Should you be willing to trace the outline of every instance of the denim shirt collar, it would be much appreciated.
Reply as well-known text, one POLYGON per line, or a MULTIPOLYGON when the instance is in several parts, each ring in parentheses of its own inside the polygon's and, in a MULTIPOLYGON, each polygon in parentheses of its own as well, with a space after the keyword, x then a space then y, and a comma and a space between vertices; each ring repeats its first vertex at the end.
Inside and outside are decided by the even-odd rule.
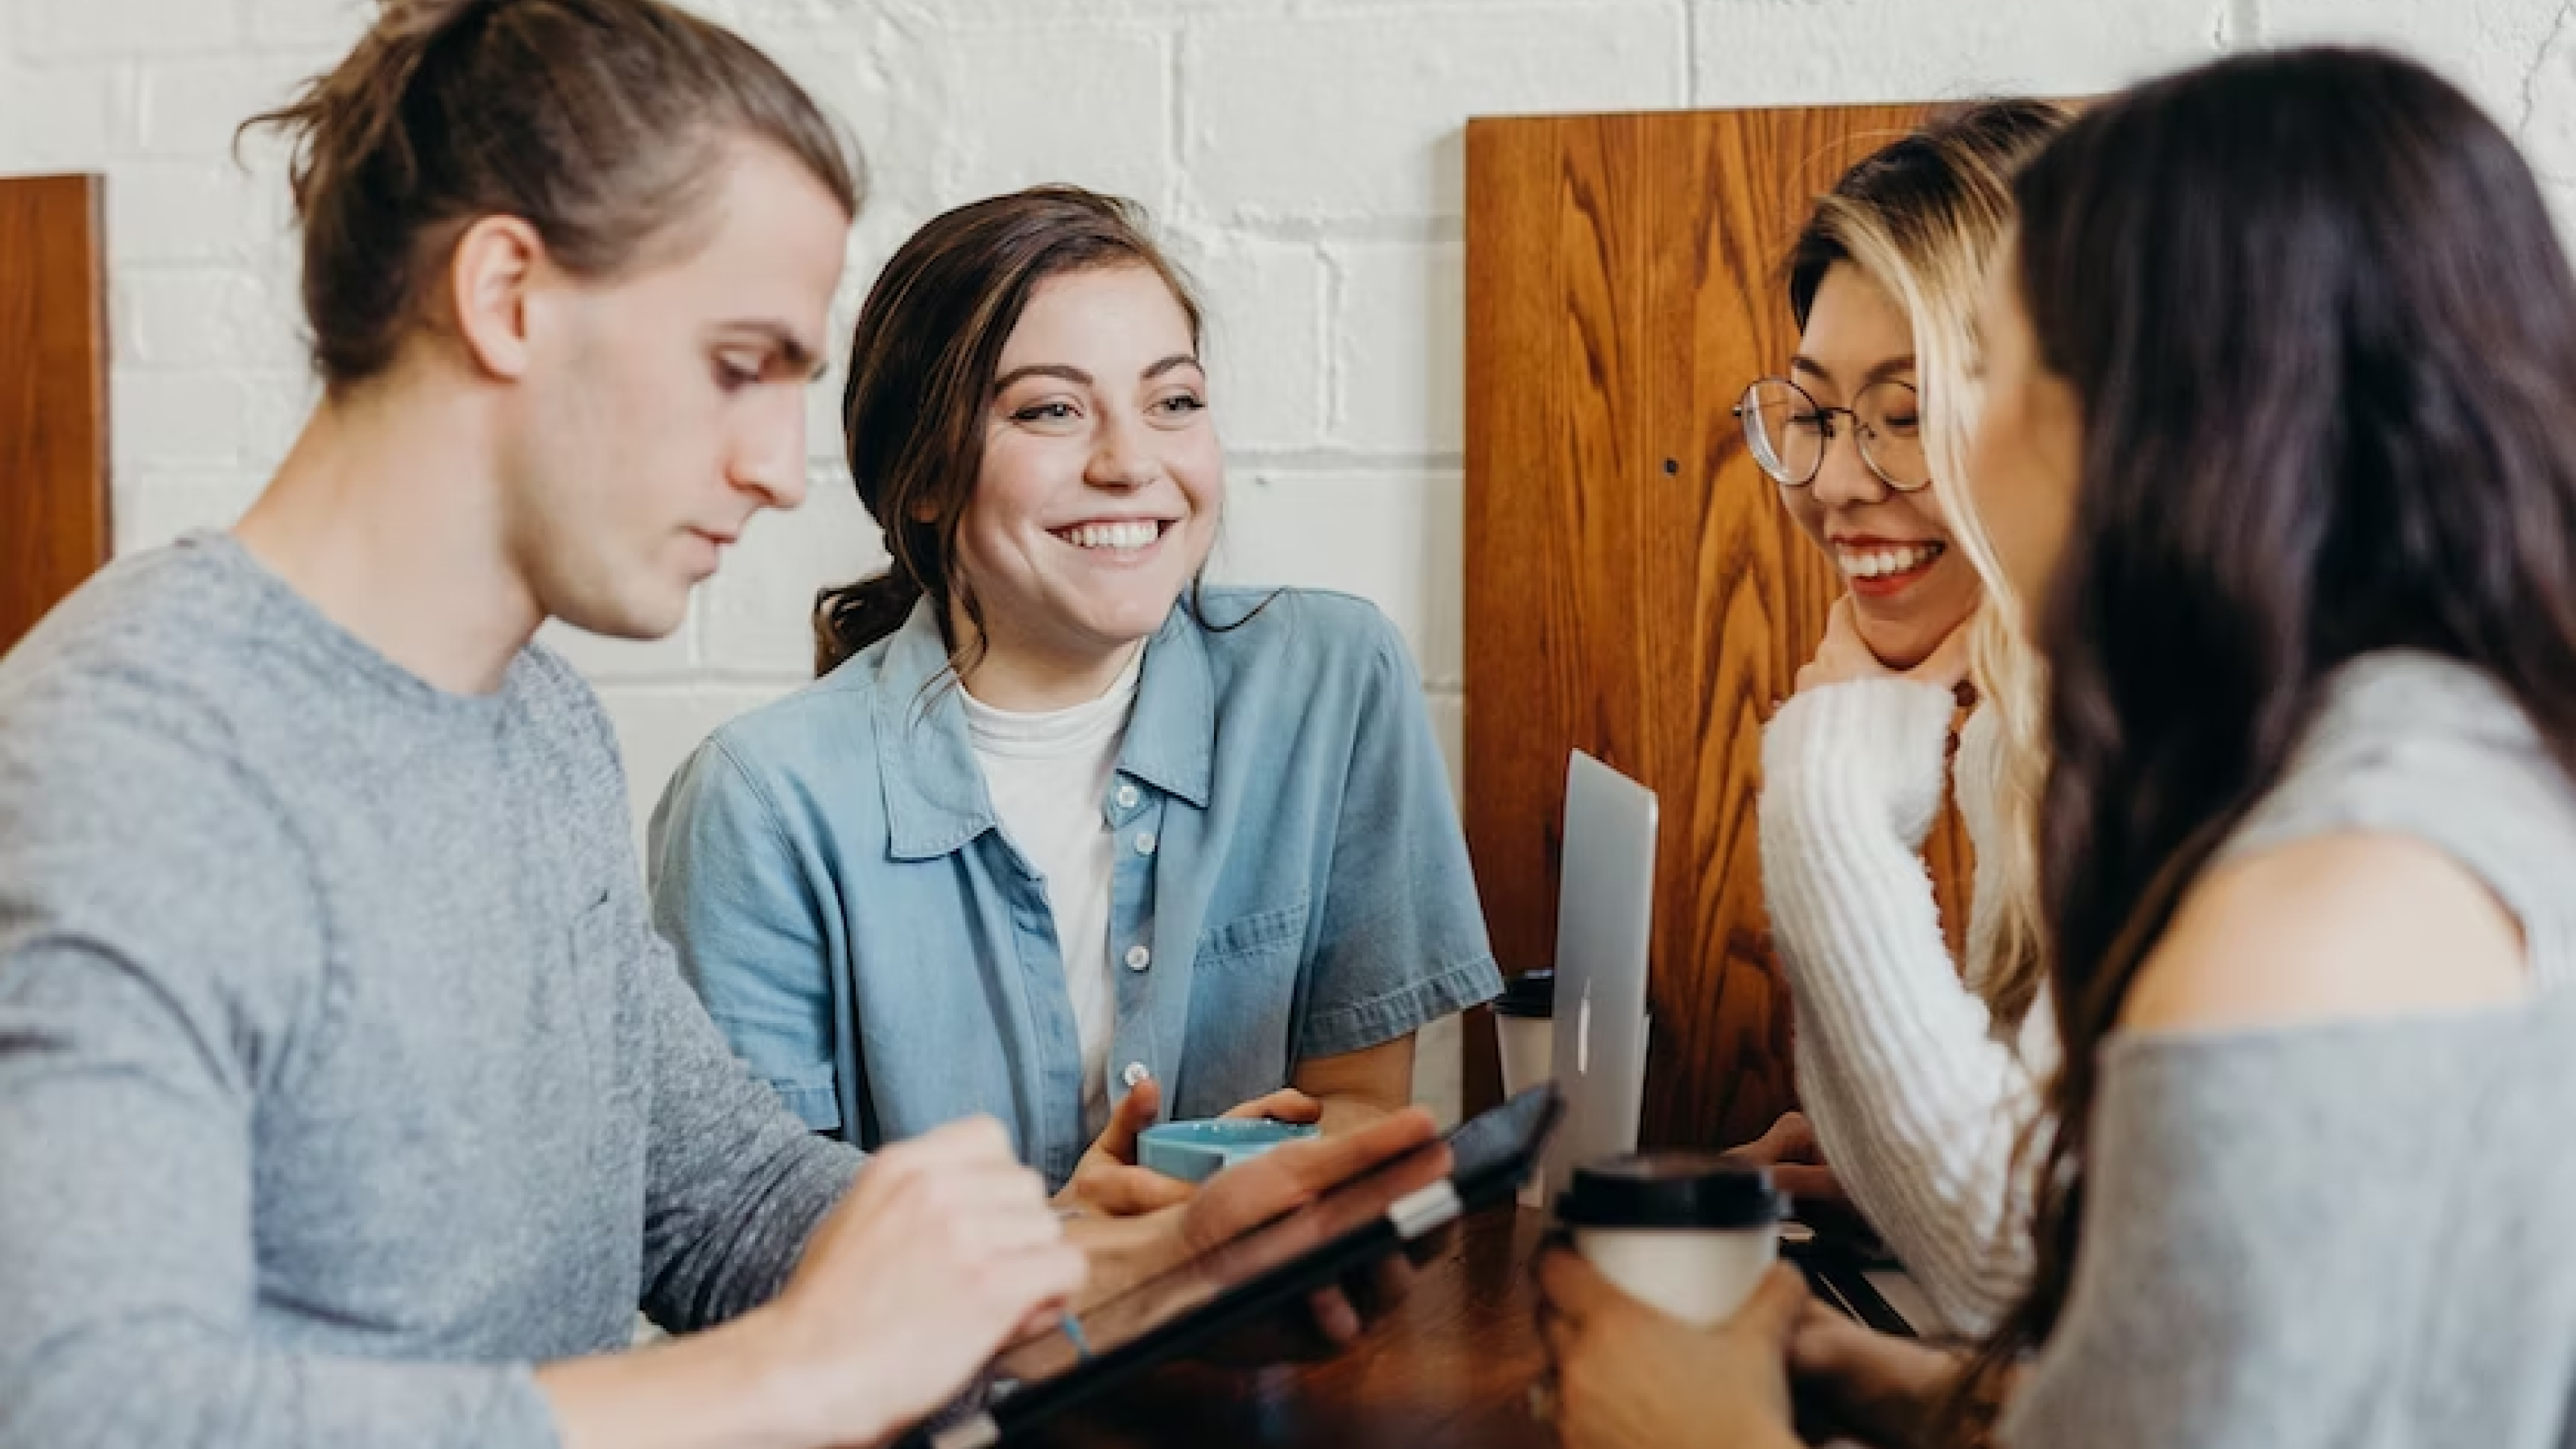
MULTIPOLYGON (((933 604, 925 597, 887 643, 874 700, 878 760, 893 857, 918 861, 950 854, 997 824, 955 683, 941 679, 950 659, 933 604)), ((1177 603, 1147 647, 1137 694, 1118 762, 1118 770, 1204 810, 1210 798, 1216 725, 1213 682, 1207 647, 1184 603, 1177 603)))

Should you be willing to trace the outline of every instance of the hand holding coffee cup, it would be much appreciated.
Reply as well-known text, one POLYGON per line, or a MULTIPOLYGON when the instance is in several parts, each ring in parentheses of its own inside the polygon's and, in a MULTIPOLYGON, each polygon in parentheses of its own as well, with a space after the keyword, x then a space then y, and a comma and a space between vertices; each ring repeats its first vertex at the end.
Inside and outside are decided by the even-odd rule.
POLYGON ((1676 1444, 1726 1445, 1731 1449, 1793 1449, 1802 1442, 1795 1436, 1787 1359, 1809 1298, 1795 1269, 1775 1266, 1732 1317, 1711 1328, 1691 1328, 1629 1297, 1568 1248, 1550 1247, 1537 1263, 1540 1337, 1549 1357, 1546 1371, 1529 1388, 1531 1416, 1554 1426, 1558 1443, 1590 1449, 1663 1449, 1676 1444))
POLYGON ((1556 1205, 1557 1218, 1570 1232, 1575 1249, 1606 1278, 1627 1293, 1686 1323, 1706 1328, 1732 1316, 1778 1258, 1779 1223, 1788 1205, 1767 1170, 1705 1152, 1656 1152, 1617 1157, 1578 1166, 1556 1205))

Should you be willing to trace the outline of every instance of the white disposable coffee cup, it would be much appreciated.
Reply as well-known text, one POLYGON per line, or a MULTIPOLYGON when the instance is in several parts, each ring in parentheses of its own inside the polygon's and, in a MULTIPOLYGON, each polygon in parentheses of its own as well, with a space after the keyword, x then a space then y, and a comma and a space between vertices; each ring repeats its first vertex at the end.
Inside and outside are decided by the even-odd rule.
MULTIPOLYGON (((1507 981, 1505 991, 1493 1004, 1504 1096, 1509 1097, 1552 1080, 1553 1002, 1553 970, 1539 968, 1520 973, 1507 981)), ((1544 1183, 1536 1173, 1520 1188, 1519 1201, 1527 1207, 1545 1208, 1544 1183)))
POLYGON ((1509 1096, 1551 1080, 1552 1022, 1548 1017, 1519 1017, 1498 1015, 1496 1019, 1504 1093, 1509 1096))
POLYGON ((1778 1258, 1778 1225, 1787 1205, 1766 1171, 1703 1152, 1640 1153, 1577 1166, 1557 1205, 1558 1218, 1570 1229, 1576 1249, 1615 1286, 1684 1322, 1705 1328, 1731 1317, 1778 1258))

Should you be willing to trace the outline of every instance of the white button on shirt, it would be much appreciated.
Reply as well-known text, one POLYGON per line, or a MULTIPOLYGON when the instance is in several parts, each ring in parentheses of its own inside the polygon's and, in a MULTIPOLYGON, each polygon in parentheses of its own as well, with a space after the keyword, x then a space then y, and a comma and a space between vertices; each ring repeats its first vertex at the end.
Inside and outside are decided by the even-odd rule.
POLYGON ((1115 803, 1121 810, 1133 808, 1139 802, 1140 794, 1134 785, 1121 784, 1115 793, 1115 803))
POLYGON ((1156 839, 1151 831, 1141 831, 1135 837, 1134 848, 1139 855, 1151 855, 1155 849, 1156 839))
POLYGON ((1151 951, 1143 945, 1139 944, 1130 947, 1124 956, 1125 963, 1131 971, 1143 972, 1151 965, 1151 951))
POLYGON ((1131 1062, 1126 1065, 1121 1074, 1121 1082, 1131 1090, 1150 1079, 1151 1073, 1143 1062, 1131 1062))

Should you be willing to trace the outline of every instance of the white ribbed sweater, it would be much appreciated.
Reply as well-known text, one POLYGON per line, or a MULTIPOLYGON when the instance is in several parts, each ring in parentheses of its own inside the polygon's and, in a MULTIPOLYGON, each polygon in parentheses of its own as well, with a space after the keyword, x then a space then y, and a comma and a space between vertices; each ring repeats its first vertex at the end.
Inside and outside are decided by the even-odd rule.
MULTIPOLYGON (((1955 1332, 1981 1333, 2017 1300, 2031 1273, 2027 1193, 2011 1171, 2017 1135, 2036 1108, 2035 1079, 2054 1066, 2058 1051, 2044 992, 2015 1042, 2000 1041, 1986 1004, 1965 986, 1947 948, 1921 847, 1943 799, 1946 745, 1955 703, 1948 688, 1888 678, 1812 688, 1785 703, 1764 732, 1760 833, 1766 895, 1776 946, 1791 985, 1797 1016, 1796 1073, 1804 1108, 1837 1178, 1955 1332)), ((1969 927, 1971 960, 1996 929, 1997 796, 2001 778, 1998 722, 1981 709, 1964 726, 1956 766, 1957 797, 1977 860, 1969 927)))

